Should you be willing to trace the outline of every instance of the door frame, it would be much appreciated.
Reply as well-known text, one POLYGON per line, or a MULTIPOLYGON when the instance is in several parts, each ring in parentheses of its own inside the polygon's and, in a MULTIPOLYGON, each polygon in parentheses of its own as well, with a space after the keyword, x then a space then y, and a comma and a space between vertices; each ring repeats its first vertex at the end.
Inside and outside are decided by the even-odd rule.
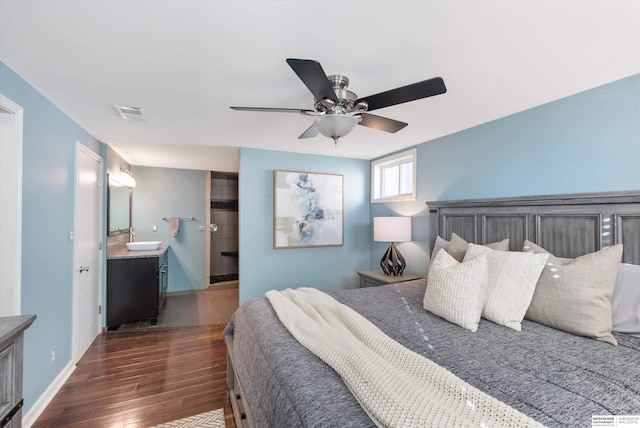
MULTIPOLYGON (((79 209, 78 198, 79 163, 80 151, 99 163, 98 181, 98 185, 97 189, 102 189, 98 196, 99 203, 97 225, 101 238, 103 235, 103 226, 104 208, 103 204, 104 194, 104 161, 101 157, 78 141, 76 141, 74 197, 74 231, 78 230, 79 209)), ((73 277, 73 314, 72 337, 72 359, 74 364, 77 364, 82 355, 78 355, 79 353, 77 349, 78 333, 79 306, 81 303, 78 298, 79 294, 78 249, 78 240, 74 236, 73 277)), ((97 285, 98 307, 103 308, 102 295, 103 285, 104 243, 101 239, 98 251, 98 278, 97 285)), ((95 336, 100 335, 102 323, 102 316, 101 311, 96 311, 95 315, 98 321, 95 336)))
POLYGON ((205 175, 205 264, 204 262, 205 268, 204 289, 206 289, 210 286, 211 266, 211 232, 210 228, 211 220, 211 193, 212 171, 207 171, 205 175))
POLYGON ((21 301, 22 219, 22 198, 23 182, 22 178, 23 168, 23 117, 24 109, 5 96, 0 93, 0 108, 9 113, 0 113, 1 114, 12 114, 14 118, 15 133, 11 141, 2 141, 10 155, 0 160, 1 180, 6 184, 12 194, 13 203, 2 203, 0 207, 2 211, 2 220, 7 227, 8 237, 3 233, 1 245, 3 249, 0 264, 2 272, 2 283, 13 284, 12 289, 13 302, 9 314, 0 314, 1 316, 18 315, 22 313, 21 301))

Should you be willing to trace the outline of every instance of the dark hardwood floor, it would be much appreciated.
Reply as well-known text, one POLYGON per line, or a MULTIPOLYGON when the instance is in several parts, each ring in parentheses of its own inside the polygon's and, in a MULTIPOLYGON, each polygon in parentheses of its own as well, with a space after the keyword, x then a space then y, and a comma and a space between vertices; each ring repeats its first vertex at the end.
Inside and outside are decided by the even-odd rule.
POLYGON ((99 336, 79 362, 74 372, 32 427, 120 427, 125 428, 146 427, 219 408, 224 408, 227 427, 235 427, 230 404, 226 394, 226 348, 222 339, 223 326, 201 326, 159 330, 139 330, 124 332, 110 332, 99 336))
POLYGON ((141 327, 103 333, 97 338, 79 362, 75 370, 33 426, 38 427, 143 428, 223 407, 227 428, 235 428, 231 407, 226 392, 226 347, 222 338, 223 324, 168 328, 157 326, 150 328, 141 327))

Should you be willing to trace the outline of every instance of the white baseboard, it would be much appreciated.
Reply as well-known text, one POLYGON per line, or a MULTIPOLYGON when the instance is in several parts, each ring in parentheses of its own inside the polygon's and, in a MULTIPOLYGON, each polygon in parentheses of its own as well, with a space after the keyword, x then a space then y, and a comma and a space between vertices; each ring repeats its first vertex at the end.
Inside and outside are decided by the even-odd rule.
POLYGON ((37 420, 73 372, 75 368, 75 365, 71 360, 38 399, 23 416, 22 425, 25 428, 30 428, 37 420))

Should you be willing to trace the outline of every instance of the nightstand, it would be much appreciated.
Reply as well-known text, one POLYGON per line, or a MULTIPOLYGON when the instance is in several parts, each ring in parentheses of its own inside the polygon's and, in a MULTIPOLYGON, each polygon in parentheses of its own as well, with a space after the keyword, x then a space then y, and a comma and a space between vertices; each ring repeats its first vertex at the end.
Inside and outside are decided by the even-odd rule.
POLYGON ((377 269, 373 270, 359 271, 357 272, 360 277, 360 288, 384 285, 393 283, 402 282, 419 279, 420 277, 418 276, 406 274, 398 276, 388 275, 384 274, 381 269, 377 269))

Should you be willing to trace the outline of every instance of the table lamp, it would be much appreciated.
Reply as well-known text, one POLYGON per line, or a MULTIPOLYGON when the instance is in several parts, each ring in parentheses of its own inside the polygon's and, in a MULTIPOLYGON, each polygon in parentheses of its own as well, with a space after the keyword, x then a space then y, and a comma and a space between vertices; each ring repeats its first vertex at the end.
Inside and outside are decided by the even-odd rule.
POLYGON ((405 260, 395 246, 393 242, 403 242, 411 240, 411 217, 374 217, 374 221, 373 225, 374 231, 374 241, 381 242, 390 242, 389 246, 381 260, 380 265, 385 274, 397 276, 402 274, 406 266, 405 260))

